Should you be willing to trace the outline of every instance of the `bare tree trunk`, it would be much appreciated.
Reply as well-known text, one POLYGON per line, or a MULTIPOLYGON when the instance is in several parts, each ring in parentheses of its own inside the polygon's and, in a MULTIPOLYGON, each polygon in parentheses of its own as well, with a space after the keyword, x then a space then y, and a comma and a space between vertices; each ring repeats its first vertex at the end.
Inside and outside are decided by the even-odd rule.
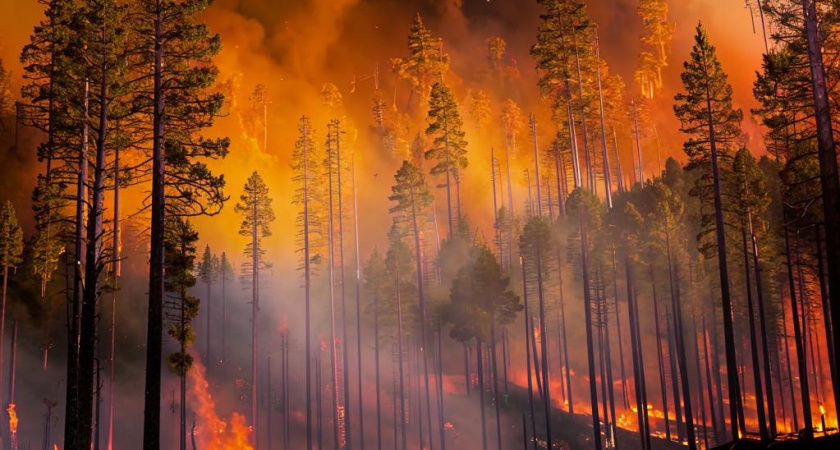
POLYGON ((111 311, 110 334, 109 372, 108 413, 108 431, 107 446, 108 450, 113 450, 113 433, 115 396, 114 391, 115 381, 116 331, 115 333, 116 315, 117 293, 119 289, 120 269, 121 262, 120 247, 120 192, 119 179, 120 175, 119 148, 115 148, 114 173, 114 184, 113 239, 112 246, 113 260, 113 289, 111 311))
POLYGON ((487 450, 486 421, 485 398, 486 395, 484 387, 484 372, 483 349, 482 342, 479 338, 476 342, 477 354, 477 364, 479 388, 479 394, 481 417, 481 434, 482 450, 487 450))
MULTIPOLYGON (((423 373, 425 393, 425 399, 427 407, 427 422, 431 425, 431 407, 429 383, 428 359, 426 354, 425 347, 427 342, 426 335, 426 311, 423 274, 420 242, 417 213, 412 191, 412 219, 415 243, 416 263, 418 290, 420 321, 420 327, 421 333, 419 345, 423 366, 423 373)), ((429 442, 430 450, 434 450, 433 442, 429 442)))
POLYGON ((259 427, 258 404, 258 379, 259 372, 258 361, 259 355, 258 351, 259 311, 259 264, 260 244, 257 225, 259 218, 257 208, 257 203, 255 200, 253 208, 251 221, 252 225, 251 235, 252 241, 251 245, 252 255, 252 336, 251 393, 251 414, 253 439, 255 448, 259 450, 259 427))
MULTIPOLYGON (((761 367, 757 347, 758 343, 756 329, 756 322, 752 292, 750 269, 749 252, 747 246, 747 234, 745 224, 742 224, 741 230, 744 259, 746 290, 746 295, 749 319, 750 348, 755 394, 755 406, 756 410, 760 436, 762 440, 766 440, 771 436, 768 432, 766 419, 765 418, 764 400, 761 377, 761 367)), ((772 388, 768 385, 768 391, 772 388)))
MULTIPOLYGON (((308 179, 308 155, 307 140, 302 138, 303 146, 303 237, 304 243, 303 256, 305 302, 305 352, 306 402, 306 450, 313 450, 312 395, 312 363, 311 340, 312 336, 311 325, 311 281, 309 237, 309 202, 308 179)), ((305 137, 307 132, 304 120, 302 133, 305 137)), ((316 385, 317 390, 321 388, 316 385)))
POLYGON ((407 424, 406 419, 405 397, 404 380, 403 359, 404 355, 403 342, 402 310, 402 306, 399 282, 397 279, 396 284, 398 331, 398 354, 399 376, 400 415, 401 427, 401 435, 402 445, 401 450, 407 450, 407 435, 406 428, 407 424))
POLYGON ((641 342, 641 336, 639 328, 638 308, 636 302, 634 286, 634 281, 631 262, 629 257, 625 256, 625 268, 627 285, 628 307, 630 319, 631 347, 633 362, 634 376, 634 388, 636 399, 637 419, 641 449, 646 450, 651 448, 650 437, 649 419, 648 415, 646 393, 646 380, 644 372, 643 350, 641 342))
POLYGON ((492 359, 494 400, 496 419, 496 430, 497 450, 502 450, 502 437, 500 413, 500 401, 498 381, 497 353, 496 346, 496 328, 495 317, 490 326, 491 349, 492 359))
POLYGON ((662 340, 660 322, 660 317, 655 279, 654 274, 653 266, 650 264, 650 274, 654 307, 654 312, 658 361, 661 392, 663 408, 664 421, 666 440, 671 441, 670 421, 668 411, 668 402, 666 382, 664 368, 664 359, 662 347, 662 340))
POLYGON ((796 292, 791 261, 791 253, 789 233, 787 226, 784 227, 785 246, 785 250, 787 265, 790 294, 790 299, 794 332, 794 336, 798 366, 798 373, 800 381, 801 399, 805 432, 808 434, 813 434, 807 366, 806 356, 803 341, 801 326, 796 299, 796 292))
POLYGON ((79 349, 79 441, 80 447, 86 449, 91 446, 94 410, 94 401, 99 388, 96 384, 96 355, 98 335, 98 306, 101 271, 104 265, 101 258, 102 230, 105 183, 105 165, 107 121, 107 100, 106 75, 103 69, 99 83, 99 103, 98 122, 96 130, 96 150, 93 186, 87 217, 83 292, 79 349))
POLYGON ((615 245, 613 245, 612 250, 613 292, 614 290, 615 306, 615 312, 617 331, 617 337, 619 353, 619 362, 623 400, 625 409, 629 409, 629 396, 627 384, 627 380, 625 372, 623 352, 623 336, 621 324, 620 304, 618 286, 618 276, 616 258, 616 252, 615 245))
POLYGON ((599 96, 599 106, 601 133, 603 174, 606 203, 608 209, 612 209, 612 190, 608 151, 606 128, 604 114, 604 106, 601 73, 599 41, 596 34, 595 43, 595 53, 597 69, 597 84, 599 96))
MULTIPOLYGON (((84 102, 85 117, 82 133, 82 140, 78 163, 79 163, 77 179, 74 257, 72 261, 74 275, 73 280, 68 342, 68 358, 66 382, 65 423, 65 432, 64 436, 65 446, 70 449, 76 448, 81 441, 80 430, 80 368, 79 363, 83 281, 83 253, 85 225, 84 221, 85 215, 84 210, 87 199, 88 165, 88 133, 87 116, 89 100, 89 82, 85 79, 84 102)), ((5 293, 0 308, 0 342, 3 342, 5 319, 5 293)), ((2 365, 3 346, 0 344, 0 365, 2 365)), ((0 385, 2 382, 2 371, 0 371, 0 385)))
POLYGON ((573 392, 571 383, 570 366, 570 362, 568 347, 568 341, 566 329, 566 323, 565 304, 563 292, 562 259, 558 246, 557 252, 558 274, 559 305, 560 311, 561 330, 563 343, 562 344, 562 349, 565 356, 564 360, 565 368, 565 384, 566 390, 565 394, 568 405, 568 411, 570 415, 574 415, 574 411, 573 392))
MULTIPOLYGON (((708 333, 706 325, 706 315, 704 314, 701 319, 702 327, 703 351, 705 362, 705 370, 707 383, 708 393, 709 410, 715 437, 715 443, 718 444, 726 437, 720 435, 720 429, 725 428, 722 424, 718 424, 718 418, 715 409, 715 404, 713 384, 714 384, 711 371, 712 366, 711 361, 712 356, 710 353, 707 339, 708 333)), ((721 402, 720 397, 716 401, 721 402)), ((722 415, 719 419, 723 420, 722 415)))
MULTIPOLYGON (((772 374, 770 367, 770 359, 767 330, 762 272, 756 235, 753 228, 752 215, 748 210, 747 218, 752 249, 753 263, 756 286, 756 292, 758 307, 758 322, 760 326, 761 345, 763 356, 764 381, 765 379, 767 405, 769 428, 769 437, 774 438, 777 434, 776 415, 773 391, 772 374)), ((826 335, 829 342, 831 335, 829 331, 826 335)), ((833 352, 829 351, 830 359, 833 357, 833 352)), ((762 13, 762 23, 763 21, 763 11, 762 13)), ((828 318, 828 314, 824 317, 828 318)))
POLYGON ((680 298, 679 268, 678 264, 675 260, 673 263, 668 263, 673 265, 675 296, 673 299, 674 325, 676 345, 679 358, 679 369, 682 376, 680 377, 683 399, 683 403, 685 410, 685 426, 689 449, 693 450, 697 450, 697 441, 695 433, 693 413, 688 375, 687 362, 686 347, 683 328, 682 307, 682 302, 680 298))
POLYGON ((527 283, 524 262, 520 260, 521 264, 523 289, 524 309, 524 314, 526 358, 527 384, 529 408, 533 438, 534 442, 534 447, 536 450, 536 432, 535 413, 533 389, 531 363, 532 359, 530 337, 532 333, 529 307, 527 283))
MULTIPOLYGON (((378 295, 374 294, 374 334, 375 342, 374 346, 375 384, 377 427, 377 450, 382 450, 382 427, 381 404, 380 364, 380 345, 379 322, 379 300, 378 295)), ((361 346, 359 350, 361 353, 361 346)))
POLYGON ((594 346, 592 331, 592 302, 590 288, 590 282, 588 268, 588 252, 587 231, 581 218, 579 229, 581 240, 581 256, 584 298, 584 303, 588 364, 590 391, 590 399, 592 407, 592 421, 595 446, 595 450, 601 450, 602 448, 600 419, 597 408, 598 404, 595 371, 594 346))
MULTIPOLYGON (((837 156, 832 127, 832 113, 828 98, 828 91, 818 26, 816 0, 802 0, 805 30, 808 47, 815 116, 816 116, 818 152, 822 193, 823 212, 826 229, 833 230, 840 229, 840 175, 838 168, 837 156)), ((836 324, 840 322, 840 261, 836 258, 827 258, 827 275, 831 308, 831 321, 836 324)), ((828 255, 840 255, 840 232, 826 233, 826 251, 828 255)), ((835 405, 840 404, 840 384, 835 379, 833 384, 835 405)), ((833 334, 834 343, 840 342, 840 327, 834 327, 833 334)), ((835 362, 840 359, 835 345, 835 362)))

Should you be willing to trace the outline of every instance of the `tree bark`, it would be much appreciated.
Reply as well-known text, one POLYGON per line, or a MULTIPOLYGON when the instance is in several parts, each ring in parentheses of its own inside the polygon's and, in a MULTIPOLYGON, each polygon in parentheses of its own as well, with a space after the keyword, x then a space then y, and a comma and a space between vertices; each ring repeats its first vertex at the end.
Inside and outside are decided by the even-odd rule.
POLYGON ((163 301, 164 231, 165 198, 164 189, 165 153, 164 142, 165 98, 163 87, 163 19, 163 0, 155 0, 153 24, 154 28, 153 101, 152 191, 151 196, 151 229, 149 275, 149 297, 147 327, 146 370, 144 409, 143 449, 148 450, 158 450, 160 446, 160 409, 163 301))

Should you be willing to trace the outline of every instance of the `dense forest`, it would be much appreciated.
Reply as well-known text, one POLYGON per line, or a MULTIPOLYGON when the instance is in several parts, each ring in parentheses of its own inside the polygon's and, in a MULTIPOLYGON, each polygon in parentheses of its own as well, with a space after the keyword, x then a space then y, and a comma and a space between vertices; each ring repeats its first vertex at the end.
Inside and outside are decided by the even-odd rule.
POLYGON ((840 4, 825 0, 520 0, 409 0, 311 0, 287 3, 264 0, 12 0, 0 9, 0 211, 0 449, 151 449, 589 449, 838 448, 840 305, 840 176, 835 139, 840 128, 840 4))

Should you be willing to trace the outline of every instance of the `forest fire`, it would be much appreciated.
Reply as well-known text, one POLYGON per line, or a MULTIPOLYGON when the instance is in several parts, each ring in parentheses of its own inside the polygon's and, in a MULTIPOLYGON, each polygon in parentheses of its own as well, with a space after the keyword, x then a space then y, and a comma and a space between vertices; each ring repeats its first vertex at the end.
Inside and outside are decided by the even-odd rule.
POLYGON ((40 0, 0 6, 0 391, 9 400, 1 447, 42 439, 42 449, 118 448, 226 450, 352 448, 520 448, 599 450, 614 448, 714 448, 742 438, 765 445, 810 434, 829 443, 836 437, 840 389, 840 174, 837 155, 840 117, 840 2, 805 0, 725 2, 721 0, 302 0, 40 0))
POLYGON ((210 385, 206 377, 206 368, 200 361, 196 360, 192 368, 188 373, 189 384, 191 388, 188 397, 190 405, 196 415, 196 438, 199 448, 213 450, 254 450, 251 441, 251 430, 242 414, 233 413, 228 421, 218 416, 216 403, 210 391, 210 385))

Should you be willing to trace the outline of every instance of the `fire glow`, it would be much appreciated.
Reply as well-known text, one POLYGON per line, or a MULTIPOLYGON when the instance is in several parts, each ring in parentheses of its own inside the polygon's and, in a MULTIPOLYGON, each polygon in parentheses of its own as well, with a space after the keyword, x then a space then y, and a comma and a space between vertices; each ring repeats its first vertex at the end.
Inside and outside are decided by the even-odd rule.
POLYGON ((210 450, 253 450, 253 447, 249 441, 251 433, 251 429, 248 425, 244 416, 239 413, 233 413, 228 421, 220 417, 216 411, 216 403, 209 389, 210 385, 206 378, 206 368, 197 358, 188 373, 188 377, 191 388, 187 399, 196 415, 197 424, 195 431, 197 444, 199 448, 210 450))

